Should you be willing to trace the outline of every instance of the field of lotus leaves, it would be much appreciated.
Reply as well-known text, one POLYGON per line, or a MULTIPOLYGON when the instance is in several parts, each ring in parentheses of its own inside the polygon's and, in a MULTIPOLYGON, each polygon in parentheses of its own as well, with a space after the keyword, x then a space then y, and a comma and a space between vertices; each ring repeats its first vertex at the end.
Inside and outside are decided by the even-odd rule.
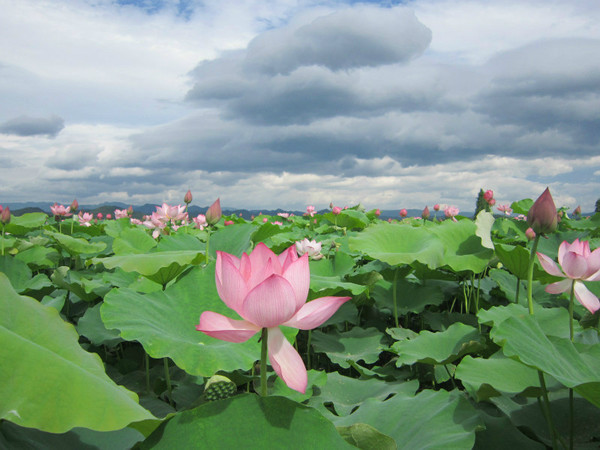
MULTIPOLYGON (((591 217, 570 217, 563 210, 556 229, 541 230, 533 240, 527 221, 483 211, 474 218, 404 218, 388 222, 378 218, 377 212, 354 207, 301 216, 259 216, 250 221, 234 215, 187 221, 180 209, 166 226, 152 230, 123 214, 117 219, 82 222, 74 216, 31 213, 4 218, 0 261, 0 448, 84 449, 172 448, 414 449, 429 448, 597 448, 600 441, 600 341, 597 314, 581 304, 580 294, 588 300, 600 295, 600 284, 587 274, 570 274, 561 243, 590 243, 581 260, 596 258, 588 252, 600 246, 600 212, 591 217), (302 357, 308 375, 305 392, 289 387, 270 364, 261 382, 261 332, 242 343, 213 338, 197 329, 202 312, 211 311, 236 319, 241 318, 221 300, 215 281, 217 251, 240 257, 262 243, 278 255, 305 239, 316 241, 309 250, 310 286, 307 298, 351 297, 322 324, 310 331, 281 326, 284 335, 302 357), (535 244, 537 252, 562 263, 567 282, 531 252, 535 244), (569 288, 563 293, 548 293, 545 288, 560 281, 569 288)), ((511 204, 514 214, 527 215, 534 202, 528 198, 511 204)))

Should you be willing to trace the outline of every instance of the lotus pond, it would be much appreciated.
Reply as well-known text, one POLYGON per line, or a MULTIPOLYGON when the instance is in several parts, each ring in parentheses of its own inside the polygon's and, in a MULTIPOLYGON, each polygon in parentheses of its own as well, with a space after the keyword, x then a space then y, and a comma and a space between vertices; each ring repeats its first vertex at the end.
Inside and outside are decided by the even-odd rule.
MULTIPOLYGON (((199 448, 389 449, 454 448, 597 448, 600 441, 600 341, 597 318, 567 291, 548 294, 546 287, 563 279, 547 272, 531 252, 534 241, 538 252, 557 262, 562 242, 586 241, 592 250, 600 246, 600 212, 588 218, 570 218, 564 213, 556 231, 529 241, 527 221, 482 212, 474 219, 458 216, 453 220, 407 218, 390 222, 380 220, 375 212, 356 207, 312 216, 259 216, 250 221, 234 215, 221 217, 212 227, 181 223, 162 229, 158 235, 126 217, 82 225, 73 218, 55 218, 39 212, 13 216, 4 227, 0 260, 0 448, 60 449, 199 448), (324 297, 350 297, 326 321, 310 331, 281 325, 286 340, 301 357, 306 368, 306 389, 292 389, 270 365, 262 373, 268 395, 261 395, 261 332, 243 342, 229 342, 196 330, 202 312, 210 311, 235 319, 241 318, 221 300, 214 275, 219 251, 241 258, 262 243, 278 255, 305 238, 321 243, 320 253, 311 252, 308 301, 324 297)), ((527 214, 534 200, 526 199, 511 204, 515 214, 527 214)), ((600 281, 579 281, 594 296, 600 296, 600 281)))

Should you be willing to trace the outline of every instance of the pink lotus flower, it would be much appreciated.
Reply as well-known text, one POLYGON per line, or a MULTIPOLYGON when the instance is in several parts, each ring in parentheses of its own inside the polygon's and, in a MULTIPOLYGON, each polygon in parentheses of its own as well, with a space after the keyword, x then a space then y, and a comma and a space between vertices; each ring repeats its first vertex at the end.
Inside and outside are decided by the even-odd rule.
POLYGON ((220 198, 218 198, 213 203, 207 210, 205 215, 207 223, 210 225, 214 225, 219 222, 222 216, 222 211, 220 203, 220 198))
POLYGON ((103 215, 102 213, 97 213, 97 218, 98 220, 102 220, 104 216, 103 215))
POLYGON ((71 208, 70 206, 65 208, 65 206, 63 205, 59 205, 56 203, 50 207, 51 211, 54 216, 60 216, 69 217, 73 215, 71 212, 71 208))
POLYGON ((407 210, 403 208, 403 209, 400 210, 399 214, 402 218, 406 217, 408 213, 407 214, 407 210))
POLYGON ((430 217, 430 211, 427 205, 422 212, 421 217, 426 220, 427 219, 430 217))
POLYGON ((187 214, 185 211, 185 206, 179 205, 175 206, 171 206, 165 203, 163 203, 161 207, 156 207, 156 212, 152 214, 159 220, 165 223, 172 222, 182 221, 187 220, 187 214))
POLYGON ((70 208, 72 211, 76 211, 78 209, 79 205, 76 199, 75 198, 70 206, 70 208))
POLYGON ((306 392, 307 382, 307 371, 301 357, 292 345, 287 341, 279 327, 280 325, 307 330, 320 326, 334 314, 341 305, 351 297, 322 297, 306 303, 310 282, 308 254, 299 258, 293 245, 279 255, 275 255, 264 243, 259 243, 249 256, 245 252, 240 259, 227 253, 218 251, 215 272, 216 287, 219 295, 226 305, 241 316, 243 320, 236 320, 211 311, 206 311, 201 314, 199 324, 196 329, 214 338, 236 343, 245 342, 265 327, 268 331, 268 355, 271 365, 277 374, 290 388, 302 393, 306 392))
POLYGON ((107 221, 108 220, 111 220, 112 218, 112 216, 109 212, 106 216, 107 221))
POLYGON ((321 253, 322 245, 320 242, 316 242, 316 240, 312 240, 310 241, 306 238, 301 241, 296 241, 295 243, 297 252, 300 257, 308 252, 309 257, 314 260, 320 260, 323 256, 321 253))
POLYGON ((511 215, 513 211, 512 208, 511 209, 509 205, 499 205, 497 208, 497 210, 504 213, 509 216, 511 215))
POLYGON ((528 211, 527 220, 529 224, 535 232, 544 234, 553 232, 556 230, 558 223, 558 216, 555 204, 548 187, 534 203, 528 211))
POLYGON ((7 225, 10 221, 11 218, 10 209, 8 206, 3 209, 0 205, 0 221, 3 225, 7 225))
POLYGON ((233 225, 234 223, 234 221, 230 220, 225 220, 224 222, 224 226, 226 226, 233 225))
POLYGON ((126 218, 130 217, 129 216, 129 211, 126 209, 121 210, 117 209, 114 210, 115 219, 126 218))
POLYGON ((577 239, 571 244, 564 240, 559 248, 558 255, 558 260, 560 268, 552 259, 545 255, 537 252, 538 259, 546 272, 554 276, 565 278, 564 280, 550 284, 545 289, 547 293, 557 294, 569 291, 573 285, 575 296, 580 303, 593 314, 596 310, 600 309, 600 302, 596 296, 588 290, 583 281, 600 281, 600 247, 591 252, 588 241, 581 242, 577 239))
POLYGON ((200 214, 196 217, 195 217, 192 219, 195 224, 196 228, 198 228, 201 230, 202 230, 208 225, 206 219, 205 215, 201 214, 200 214))
POLYGON ((434 211, 438 211, 440 210, 440 206, 439 204, 435 204, 433 207, 434 211))
POLYGON ((457 222, 456 218, 454 217, 460 212, 459 208, 451 206, 446 206, 444 209, 445 216, 448 218, 452 218, 453 222, 457 222))
POLYGON ((277 215, 285 219, 287 219, 291 216, 290 215, 289 213, 283 213, 279 212, 281 213, 277 213, 277 215))
POLYGON ((192 197, 193 199, 190 189, 189 191, 189 188, 184 197, 184 203, 188 204, 192 202, 192 197))
POLYGON ((283 224, 282 222, 278 221, 273 221, 272 223, 273 225, 277 225, 282 226, 283 224))
POLYGON ((337 206, 334 206, 332 209, 332 213, 335 215, 339 215, 341 212, 342 210, 343 209, 337 206))
POLYGON ((379 208, 375 210, 375 214, 378 218, 381 214, 381 212, 379 208))
POLYGON ((93 214, 91 213, 84 213, 80 211, 78 216, 77 217, 77 221, 78 219, 80 225, 83 226, 87 227, 91 226, 91 222, 93 219, 93 214))
POLYGON ((483 195, 485 201, 489 203, 493 198, 493 194, 494 195, 492 190, 487 190, 486 192, 485 190, 484 197, 483 195))
POLYGON ((315 207, 311 205, 310 205, 308 206, 307 206, 305 215, 310 215, 308 216, 313 217, 315 214, 315 207))

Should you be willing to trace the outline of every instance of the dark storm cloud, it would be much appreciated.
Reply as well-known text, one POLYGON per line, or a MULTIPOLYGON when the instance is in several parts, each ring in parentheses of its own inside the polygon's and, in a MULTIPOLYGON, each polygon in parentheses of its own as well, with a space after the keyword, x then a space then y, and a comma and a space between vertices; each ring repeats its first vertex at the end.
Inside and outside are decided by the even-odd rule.
POLYGON ((61 117, 54 115, 45 118, 43 117, 32 117, 23 115, 9 120, 0 124, 0 133, 21 136, 26 136, 45 135, 49 137, 55 137, 64 127, 64 121, 61 117))
POLYGON ((588 148, 591 154, 597 154, 597 146, 600 142, 600 47, 600 40, 574 39, 566 39, 553 41, 541 42, 508 52, 493 59, 487 65, 494 75, 489 86, 478 95, 474 103, 474 109, 487 115, 492 123, 516 125, 540 132, 551 130, 557 130, 570 136, 574 142, 588 148))
POLYGON ((343 70, 366 66, 376 66, 407 61, 421 54, 431 42, 431 31, 419 22, 412 11, 402 8, 383 8, 362 6, 338 11, 327 16, 319 17, 308 23, 296 27, 292 26, 278 29, 264 33, 249 43, 244 64, 248 69, 268 74, 286 74, 301 66, 319 65, 334 70, 343 70))
POLYGON ((196 82, 185 98, 202 106, 220 106, 229 118, 235 118, 258 124, 280 124, 307 123, 320 118, 342 115, 363 115, 392 108, 409 109, 422 104, 405 91, 373 96, 373 88, 362 81, 363 77, 370 81, 370 70, 384 69, 390 65, 398 66, 420 55, 431 42, 431 32, 415 18, 414 13, 404 8, 382 8, 361 6, 336 12, 301 25, 297 24, 264 33, 251 42, 245 52, 231 52, 216 60, 203 62, 190 74, 196 82))

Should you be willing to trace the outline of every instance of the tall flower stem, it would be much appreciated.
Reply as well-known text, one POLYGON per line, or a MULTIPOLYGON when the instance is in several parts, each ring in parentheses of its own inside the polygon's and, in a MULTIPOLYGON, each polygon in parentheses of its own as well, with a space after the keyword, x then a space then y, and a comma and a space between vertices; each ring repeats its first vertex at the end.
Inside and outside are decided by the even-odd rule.
POLYGON ((393 296, 394 312, 395 328, 399 328, 398 310, 397 305, 397 281, 399 269, 397 267, 394 272, 393 287, 393 296))
POLYGON ((205 262, 207 266, 209 262, 209 249, 210 231, 208 231, 206 240, 205 253, 205 262))
MULTIPOLYGON (((540 386, 542 390, 543 402, 541 402, 542 412, 548 425, 550 434, 552 438, 552 445, 553 449, 557 449, 556 433, 552 418, 549 400, 543 372, 538 369, 538 375, 540 386)), ((533 273, 534 261, 540 237, 540 233, 536 234, 532 246, 529 260, 528 271, 528 278, 527 293, 529 313, 530 315, 534 315, 533 302, 533 273)))
POLYGON ((4 256, 5 252, 5 241, 4 243, 5 237, 5 227, 3 223, 2 226, 2 238, 1 251, 1 255, 4 256))
POLYGON ((267 394, 267 368, 268 332, 268 328, 262 328, 261 337, 261 355, 260 368, 261 396, 266 398, 267 394))
POLYGON ((173 406, 172 393, 172 386, 170 378, 168 358, 163 358, 164 364, 165 377, 169 396, 168 400, 170 405, 173 406))
POLYGON ((527 291, 528 301, 529 314, 532 315, 534 314, 533 305, 533 296, 532 298, 533 286, 532 284, 533 280, 533 275, 534 261, 540 237, 540 234, 537 234, 533 242, 529 260, 528 271, 528 287, 527 291))
MULTIPOLYGON (((574 402, 573 389, 569 387, 569 449, 573 450, 574 440, 574 402)), ((571 285, 570 294, 569 310, 570 324, 569 328, 570 334, 570 339, 573 343, 574 339, 573 312, 574 306, 574 291, 575 281, 573 281, 571 285)))

